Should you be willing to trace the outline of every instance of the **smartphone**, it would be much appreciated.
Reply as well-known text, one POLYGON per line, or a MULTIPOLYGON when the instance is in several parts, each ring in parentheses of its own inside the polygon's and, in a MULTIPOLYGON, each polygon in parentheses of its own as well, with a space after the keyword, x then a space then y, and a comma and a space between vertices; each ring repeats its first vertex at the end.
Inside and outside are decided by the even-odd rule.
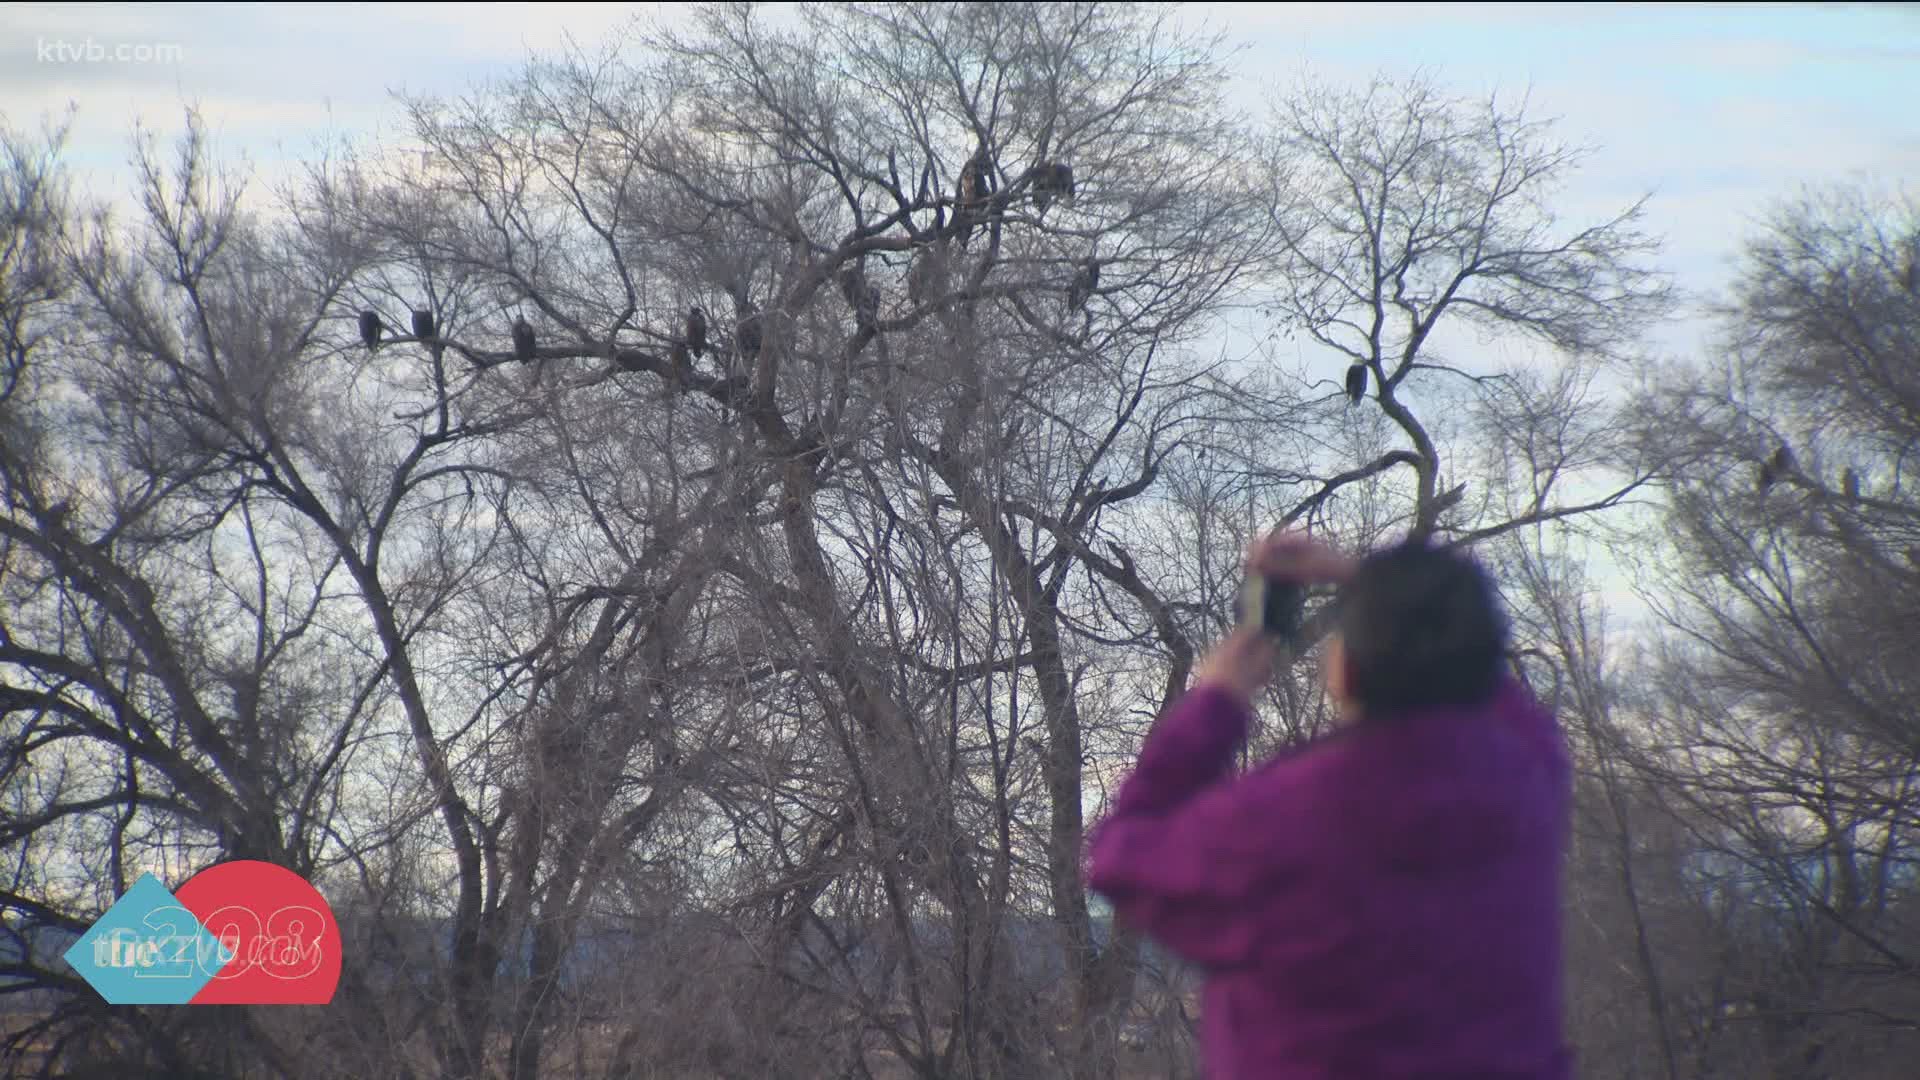
POLYGON ((1261 632, 1284 641, 1292 641, 1299 631, 1304 604, 1304 587, 1294 583, 1254 576, 1244 582, 1236 604, 1236 619, 1242 626, 1252 626, 1261 632))

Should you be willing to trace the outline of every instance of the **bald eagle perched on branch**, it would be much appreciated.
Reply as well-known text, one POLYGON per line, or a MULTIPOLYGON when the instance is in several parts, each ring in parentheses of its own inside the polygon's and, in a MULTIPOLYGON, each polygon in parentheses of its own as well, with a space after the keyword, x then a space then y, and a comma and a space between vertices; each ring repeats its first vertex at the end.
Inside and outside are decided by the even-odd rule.
POLYGON ((362 342, 370 352, 377 350, 380 343, 384 327, 377 313, 371 310, 365 310, 359 314, 359 331, 362 342))
POLYGON ((749 359, 756 358, 762 348, 763 336, 761 315, 756 311, 751 311, 739 322, 736 332, 736 340, 739 354, 749 359))
POLYGON ((863 329, 876 328, 881 295, 879 288, 868 281, 863 270, 856 266, 850 266, 841 272, 839 279, 843 295, 854 312, 857 326, 863 329))
POLYGON ((445 347, 437 339, 437 329, 435 317, 430 309, 413 309, 411 323, 415 338, 428 346, 435 361, 440 361, 445 347))
POLYGON ((962 204, 972 204, 989 198, 994 192, 991 161, 986 143, 982 142, 974 154, 962 168, 959 191, 959 199, 962 204))
POLYGON ((1099 285, 1100 275, 1100 264, 1097 258, 1091 256, 1083 262, 1070 287, 1067 301, 1069 310, 1080 311, 1099 285))
POLYGON ((518 362, 522 364, 530 363, 534 359, 536 340, 532 326, 522 317, 517 317, 512 329, 512 338, 515 356, 518 362))
POLYGON ((1757 485, 1759 490, 1764 493, 1779 479, 1791 473, 1795 467, 1795 458, 1790 448, 1784 442, 1768 459, 1762 462, 1759 468, 1757 485))
POLYGON ((994 192, 993 169, 987 145, 983 140, 974 154, 962 168, 959 182, 956 212, 956 223, 960 231, 959 240, 963 248, 968 242, 981 212, 994 192))
POLYGON ((1361 364, 1355 364, 1350 366, 1346 374, 1346 391, 1351 404, 1356 404, 1365 396, 1368 380, 1368 373, 1366 367, 1361 364))
POLYGON ((1042 162, 1032 167, 1028 173, 1036 209, 1043 214, 1050 206, 1056 195, 1070 205, 1074 198, 1074 175, 1071 165, 1064 163, 1054 163, 1042 162))
POLYGON ((685 343, 695 357, 703 357, 707 343, 708 324, 704 311, 697 305, 690 309, 685 326, 685 343))

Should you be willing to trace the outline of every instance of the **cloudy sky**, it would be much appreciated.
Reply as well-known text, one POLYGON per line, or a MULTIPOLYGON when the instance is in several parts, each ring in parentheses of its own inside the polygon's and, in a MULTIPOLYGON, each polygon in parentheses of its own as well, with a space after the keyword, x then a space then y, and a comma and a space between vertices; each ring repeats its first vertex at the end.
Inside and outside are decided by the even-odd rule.
MULTIPOLYGON (((1650 225, 1668 240, 1664 263, 1692 295, 1708 296, 1722 284, 1741 236, 1769 203, 1811 183, 1864 179, 1920 192, 1920 5, 1302 5, 1187 5, 1181 16, 1224 32, 1237 47, 1240 101, 1252 107, 1305 74, 1357 82, 1376 72, 1427 68, 1461 92, 1529 93, 1537 113, 1559 117, 1563 136, 1599 147, 1559 204, 1569 217, 1592 220, 1651 190, 1650 225)), ((132 3, 0 5, 0 118, 19 128, 77 107, 69 158, 103 194, 123 187, 130 129, 137 117, 162 136, 180 128, 183 105, 199 106, 223 154, 244 154, 267 180, 339 136, 398 136, 394 93, 456 94, 513 72, 531 52, 601 42, 634 20, 677 19, 677 5, 499 4, 134 5, 132 3)), ((1698 350, 1705 325, 1690 318, 1658 334, 1654 346, 1673 355, 1698 350)))
MULTIPOLYGON (((1740 237, 1767 204, 1810 183, 1860 178, 1920 185, 1920 5, 1371 5, 1187 4, 1181 16, 1221 31, 1238 47, 1239 99, 1250 108, 1307 74, 1344 81, 1425 67, 1462 92, 1529 93, 1537 113, 1559 117, 1563 136, 1599 147, 1558 204, 1569 217, 1592 221, 1651 191, 1650 225, 1668 239, 1664 262, 1687 290, 1704 296, 1720 286, 1740 237)), ((400 136, 394 93, 458 94, 490 79, 510 77, 531 52, 599 43, 633 23, 680 18, 680 5, 506 4, 266 5, 0 4, 0 116, 18 128, 77 107, 69 158, 98 192, 124 190, 131 125, 137 117, 162 136, 180 128, 185 105, 200 107, 224 155, 243 155, 269 181, 339 136, 400 136)), ((1682 321, 1657 338, 1662 351, 1697 350, 1701 324, 1682 321)))
MULTIPOLYGON (((1561 118, 1566 135, 1601 147, 1567 196, 1570 213, 1603 212, 1651 189, 1654 227, 1669 238, 1668 263, 1687 287, 1704 292, 1718 285, 1741 230, 1768 202, 1806 183, 1866 176, 1888 182, 1920 174, 1920 5, 1498 5, 1194 4, 1183 15, 1221 30, 1237 45, 1246 103, 1307 73, 1346 79, 1425 66, 1462 91, 1530 92, 1539 110, 1561 118)), ((116 186, 136 116, 161 133, 177 129, 185 103, 200 106, 225 153, 243 153, 269 177, 340 134, 395 134, 394 92, 456 93, 512 72, 530 52, 601 41, 633 20, 675 19, 676 5, 498 4, 137 5, 24 3, 0 6, 0 113, 20 127, 77 106, 71 159, 105 189, 116 186)))

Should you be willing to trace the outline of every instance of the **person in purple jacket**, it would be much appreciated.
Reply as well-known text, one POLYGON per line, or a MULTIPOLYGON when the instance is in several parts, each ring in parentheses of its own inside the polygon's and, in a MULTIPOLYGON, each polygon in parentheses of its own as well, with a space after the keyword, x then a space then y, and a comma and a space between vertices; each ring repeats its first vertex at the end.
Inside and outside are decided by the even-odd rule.
POLYGON ((1560 875, 1569 829, 1572 771, 1556 721, 1506 671, 1507 622, 1490 579, 1468 558, 1413 543, 1378 552, 1357 563, 1296 533, 1275 533, 1249 549, 1247 572, 1297 584, 1339 583, 1334 634, 1325 651, 1324 678, 1342 717, 1336 731, 1234 777, 1229 771, 1252 718, 1252 701, 1272 676, 1280 645, 1256 628, 1238 628, 1196 667, 1193 686, 1163 714, 1090 841, 1088 885, 1112 902, 1117 917, 1196 966, 1204 974, 1200 1052, 1211 1080, 1414 1080, 1563 1080, 1573 1075, 1573 1054, 1563 1039, 1560 875))

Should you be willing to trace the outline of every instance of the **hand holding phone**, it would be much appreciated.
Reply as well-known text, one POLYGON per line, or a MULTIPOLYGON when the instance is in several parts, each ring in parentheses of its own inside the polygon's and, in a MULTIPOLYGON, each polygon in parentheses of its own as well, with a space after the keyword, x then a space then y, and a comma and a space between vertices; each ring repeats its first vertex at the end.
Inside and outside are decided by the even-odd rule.
POLYGON ((1304 587, 1299 584, 1255 574, 1245 579, 1238 598, 1236 621, 1240 624, 1282 641, 1291 641, 1299 630, 1304 603, 1304 587))
POLYGON ((1235 603, 1236 629, 1194 665, 1195 683, 1225 687, 1249 699, 1271 679, 1278 645, 1294 646, 1301 624, 1307 586, 1348 580, 1356 562, 1300 532, 1278 529, 1251 545, 1244 564, 1246 578, 1235 603))
POLYGON ((1315 584, 1344 581, 1351 575, 1355 561, 1302 532, 1282 529, 1271 532, 1249 548, 1244 568, 1247 575, 1238 600, 1236 622, 1289 643, 1300 630, 1306 587, 1315 584))

